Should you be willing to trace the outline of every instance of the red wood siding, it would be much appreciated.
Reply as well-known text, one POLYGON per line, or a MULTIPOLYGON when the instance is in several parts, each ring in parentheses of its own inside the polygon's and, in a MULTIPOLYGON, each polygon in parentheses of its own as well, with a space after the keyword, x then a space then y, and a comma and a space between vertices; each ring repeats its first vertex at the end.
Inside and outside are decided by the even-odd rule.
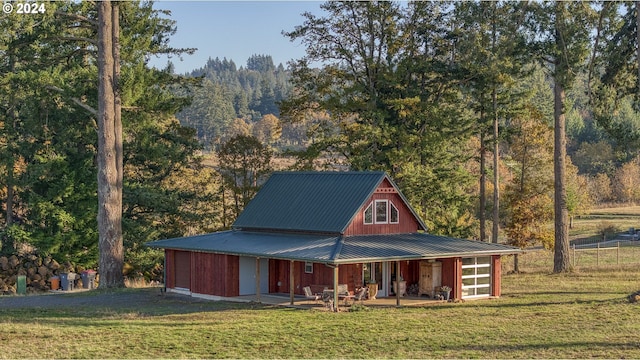
POLYGON ((280 260, 270 259, 269 262, 269 293, 289 293, 289 261, 284 261, 280 260))
POLYGON ((167 249, 165 251, 165 288, 175 288, 175 251, 167 249))
POLYGON ((184 251, 174 251, 174 286, 178 288, 191 289, 191 253, 184 251))
POLYGON ((452 299, 461 299, 462 295, 462 282, 461 278, 462 274, 462 258, 449 258, 441 259, 442 263, 442 285, 450 286, 452 290, 450 297, 452 299))
POLYGON ((239 296, 239 257, 231 255, 193 252, 192 255, 192 264, 191 268, 192 278, 192 286, 191 291, 194 293, 230 297, 239 296))
POLYGON ((400 196, 386 179, 378 188, 374 194, 366 201, 364 205, 355 215, 351 223, 345 231, 345 235, 383 234, 402 233, 410 233, 418 231, 420 225, 400 196), (390 200, 398 210, 399 214, 399 224, 364 224, 364 211, 373 200, 390 200))
MULTIPOLYGON (((313 274, 305 273, 304 262, 296 262, 294 264, 294 293, 300 295, 304 294, 303 287, 308 286, 312 286, 312 291, 317 292, 321 291, 324 286, 331 288, 333 287, 333 269, 322 264, 313 263, 313 274)), ((269 293, 289 293, 290 276, 289 271, 290 261, 284 260, 277 260, 271 259, 269 262, 269 293)), ((362 286, 362 264, 350 264, 348 265, 340 265, 338 269, 338 276, 339 284, 347 284, 350 292, 354 292, 355 288, 362 286)))
POLYGON ((501 296, 501 276, 502 272, 501 263, 501 259, 500 255, 492 255, 492 277, 491 292, 491 296, 497 297, 501 296))
POLYGON ((166 262, 166 282, 165 286, 168 288, 185 288, 194 293, 228 297, 239 296, 239 259, 237 256, 172 250, 165 250, 166 262))

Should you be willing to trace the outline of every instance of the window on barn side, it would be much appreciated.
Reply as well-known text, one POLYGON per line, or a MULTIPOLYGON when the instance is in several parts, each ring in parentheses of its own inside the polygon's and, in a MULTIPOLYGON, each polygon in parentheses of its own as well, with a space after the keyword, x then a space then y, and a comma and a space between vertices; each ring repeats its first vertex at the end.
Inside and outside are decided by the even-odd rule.
POLYGON ((375 223, 378 224, 384 224, 388 223, 388 204, 387 200, 375 200, 375 223))
POLYGON ((367 206, 364 211, 364 215, 363 224, 399 224, 399 211, 397 207, 390 201, 386 200, 375 200, 367 206))
POLYGON ((365 209, 364 216, 364 224, 373 224, 373 203, 372 203, 365 209))
POLYGON ((389 222, 392 224, 398 224, 399 222, 399 214, 398 210, 392 202, 389 202, 389 222))

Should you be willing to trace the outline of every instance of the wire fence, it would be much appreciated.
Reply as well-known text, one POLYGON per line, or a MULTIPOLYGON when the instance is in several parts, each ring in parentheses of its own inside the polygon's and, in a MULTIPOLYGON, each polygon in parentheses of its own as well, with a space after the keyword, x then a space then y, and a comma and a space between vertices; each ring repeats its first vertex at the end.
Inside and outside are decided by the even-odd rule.
MULTIPOLYGON (((589 268, 609 268, 640 264, 640 241, 611 241, 579 246, 572 245, 569 254, 571 264, 574 269, 589 268)), ((554 252, 551 250, 539 249, 530 249, 517 256, 518 267, 519 271, 527 272, 544 271, 553 271, 553 264, 554 252)), ((513 271, 515 267, 513 255, 502 259, 503 271, 508 272, 513 271)))
POLYGON ((594 267, 633 264, 640 264, 640 241, 609 241, 604 243, 598 243, 587 246, 578 246, 574 245, 571 250, 571 262, 573 267, 586 266, 594 267))

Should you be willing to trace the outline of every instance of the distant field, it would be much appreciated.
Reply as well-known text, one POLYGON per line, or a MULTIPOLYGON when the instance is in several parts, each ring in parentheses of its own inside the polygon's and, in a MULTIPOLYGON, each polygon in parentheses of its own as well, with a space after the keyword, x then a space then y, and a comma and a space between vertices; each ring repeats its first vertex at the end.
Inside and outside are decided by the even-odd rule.
MULTIPOLYGON (((640 206, 627 206, 623 207, 618 207, 594 209, 587 214, 574 217, 573 226, 569 231, 570 240, 574 240, 578 239, 595 241, 602 238, 602 230, 606 228, 610 228, 617 233, 622 233, 627 231, 631 228, 640 229, 640 206)), ((611 234, 608 233, 606 237, 611 238, 611 234)))
POLYGON ((589 211, 589 215, 595 216, 600 215, 605 215, 628 216, 636 216, 640 217, 640 206, 626 206, 624 207, 616 207, 608 208, 594 209, 589 211))

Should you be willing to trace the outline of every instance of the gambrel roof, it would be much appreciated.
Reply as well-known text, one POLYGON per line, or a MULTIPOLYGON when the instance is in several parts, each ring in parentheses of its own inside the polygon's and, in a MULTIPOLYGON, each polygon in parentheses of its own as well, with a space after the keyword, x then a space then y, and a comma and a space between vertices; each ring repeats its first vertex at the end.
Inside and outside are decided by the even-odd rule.
POLYGON ((351 172, 277 172, 272 175, 239 216, 233 226, 234 229, 251 230, 300 231, 305 232, 343 234, 357 213, 385 179, 394 187, 417 221, 421 230, 426 231, 427 227, 407 201, 390 178, 383 172, 351 172))

